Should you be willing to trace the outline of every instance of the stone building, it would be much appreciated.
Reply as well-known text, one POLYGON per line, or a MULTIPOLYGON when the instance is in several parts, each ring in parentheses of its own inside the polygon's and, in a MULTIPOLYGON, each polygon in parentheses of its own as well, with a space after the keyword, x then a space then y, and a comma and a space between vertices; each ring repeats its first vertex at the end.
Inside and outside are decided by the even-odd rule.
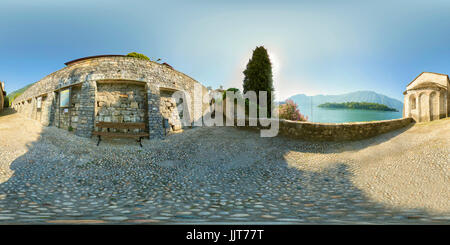
POLYGON ((1 82, 0 80, 0 111, 2 110, 6 107, 5 102, 6 93, 5 88, 4 82, 1 82))
POLYGON ((429 72, 423 72, 410 83, 408 85, 404 94, 404 104, 403 117, 412 117, 417 122, 425 122, 439 119, 447 117, 450 115, 450 83, 448 75, 429 72))
POLYGON ((160 138, 164 133, 163 118, 167 118, 170 125, 170 130, 178 130, 185 126, 181 122, 182 110, 187 110, 188 119, 190 123, 201 119, 202 112, 194 112, 194 102, 202 108, 202 102, 191 99, 190 103, 182 103, 182 99, 177 101, 171 97, 175 91, 179 91, 193 99, 194 87, 199 88, 202 94, 206 88, 190 77, 173 69, 171 66, 133 57, 129 57, 121 55, 104 55, 87 57, 67 62, 65 67, 45 77, 30 87, 22 94, 13 101, 12 105, 15 110, 31 118, 39 121, 44 125, 51 125, 69 130, 82 137, 90 137, 95 128, 95 122, 142 122, 146 124, 145 131, 149 132, 151 138, 160 138))

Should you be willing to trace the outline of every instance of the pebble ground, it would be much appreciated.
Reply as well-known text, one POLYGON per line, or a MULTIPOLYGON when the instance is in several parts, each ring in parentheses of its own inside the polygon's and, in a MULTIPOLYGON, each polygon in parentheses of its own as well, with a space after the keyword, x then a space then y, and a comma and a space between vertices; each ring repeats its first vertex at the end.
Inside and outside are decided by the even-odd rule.
POLYGON ((234 224, 450 224, 449 135, 450 119, 428 125, 419 125, 364 141, 335 143, 329 142, 316 143, 282 138, 260 138, 258 132, 226 127, 206 127, 190 129, 162 140, 143 140, 143 149, 134 140, 104 140, 97 148, 95 139, 80 138, 67 131, 52 127, 42 127, 35 121, 4 112, 0 117, 0 224, 234 224), (401 155, 421 145, 429 145, 416 155, 401 155), (419 135, 430 128, 438 133, 419 135), (394 154, 395 148, 404 153, 394 154), (420 140, 414 144, 411 138, 420 140))

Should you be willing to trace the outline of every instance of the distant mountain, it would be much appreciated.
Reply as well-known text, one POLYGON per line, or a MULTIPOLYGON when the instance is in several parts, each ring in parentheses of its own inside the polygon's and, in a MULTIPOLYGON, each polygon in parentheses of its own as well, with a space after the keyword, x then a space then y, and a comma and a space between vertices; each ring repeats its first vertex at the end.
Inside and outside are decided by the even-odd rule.
POLYGON ((400 101, 372 91, 358 91, 349 93, 337 95, 322 95, 308 96, 303 94, 299 94, 292 96, 289 98, 299 105, 300 110, 310 108, 312 103, 313 106, 317 106, 324 103, 332 103, 355 102, 366 102, 382 104, 387 106, 391 108, 394 108, 401 112, 403 109, 403 103, 400 101))

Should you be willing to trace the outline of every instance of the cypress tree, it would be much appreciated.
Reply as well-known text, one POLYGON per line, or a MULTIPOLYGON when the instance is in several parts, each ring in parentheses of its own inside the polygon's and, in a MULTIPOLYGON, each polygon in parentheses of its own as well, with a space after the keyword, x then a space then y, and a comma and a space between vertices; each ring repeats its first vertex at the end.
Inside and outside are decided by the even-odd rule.
POLYGON ((270 111, 272 99, 271 94, 274 90, 273 86, 272 67, 267 50, 262 46, 256 48, 253 52, 252 56, 248 63, 245 71, 243 72, 245 76, 243 83, 243 92, 245 93, 248 91, 255 91, 259 102, 259 91, 267 91, 268 97, 267 104, 268 102, 268 115, 271 116, 271 111, 270 111))

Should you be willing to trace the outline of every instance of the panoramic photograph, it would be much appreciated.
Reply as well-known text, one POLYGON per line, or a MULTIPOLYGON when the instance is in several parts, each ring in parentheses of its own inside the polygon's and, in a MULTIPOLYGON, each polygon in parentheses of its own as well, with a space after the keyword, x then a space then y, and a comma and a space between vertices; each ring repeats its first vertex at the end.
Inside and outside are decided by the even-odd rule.
POLYGON ((0 6, 0 228, 35 225, 45 225, 48 230, 64 225, 98 227, 126 225, 150 231, 177 229, 171 236, 182 241, 233 242, 244 240, 260 241, 282 229, 294 235, 310 226, 326 227, 389 225, 450 225, 450 31, 450 1, 166 1, 2 0, 0 6))

